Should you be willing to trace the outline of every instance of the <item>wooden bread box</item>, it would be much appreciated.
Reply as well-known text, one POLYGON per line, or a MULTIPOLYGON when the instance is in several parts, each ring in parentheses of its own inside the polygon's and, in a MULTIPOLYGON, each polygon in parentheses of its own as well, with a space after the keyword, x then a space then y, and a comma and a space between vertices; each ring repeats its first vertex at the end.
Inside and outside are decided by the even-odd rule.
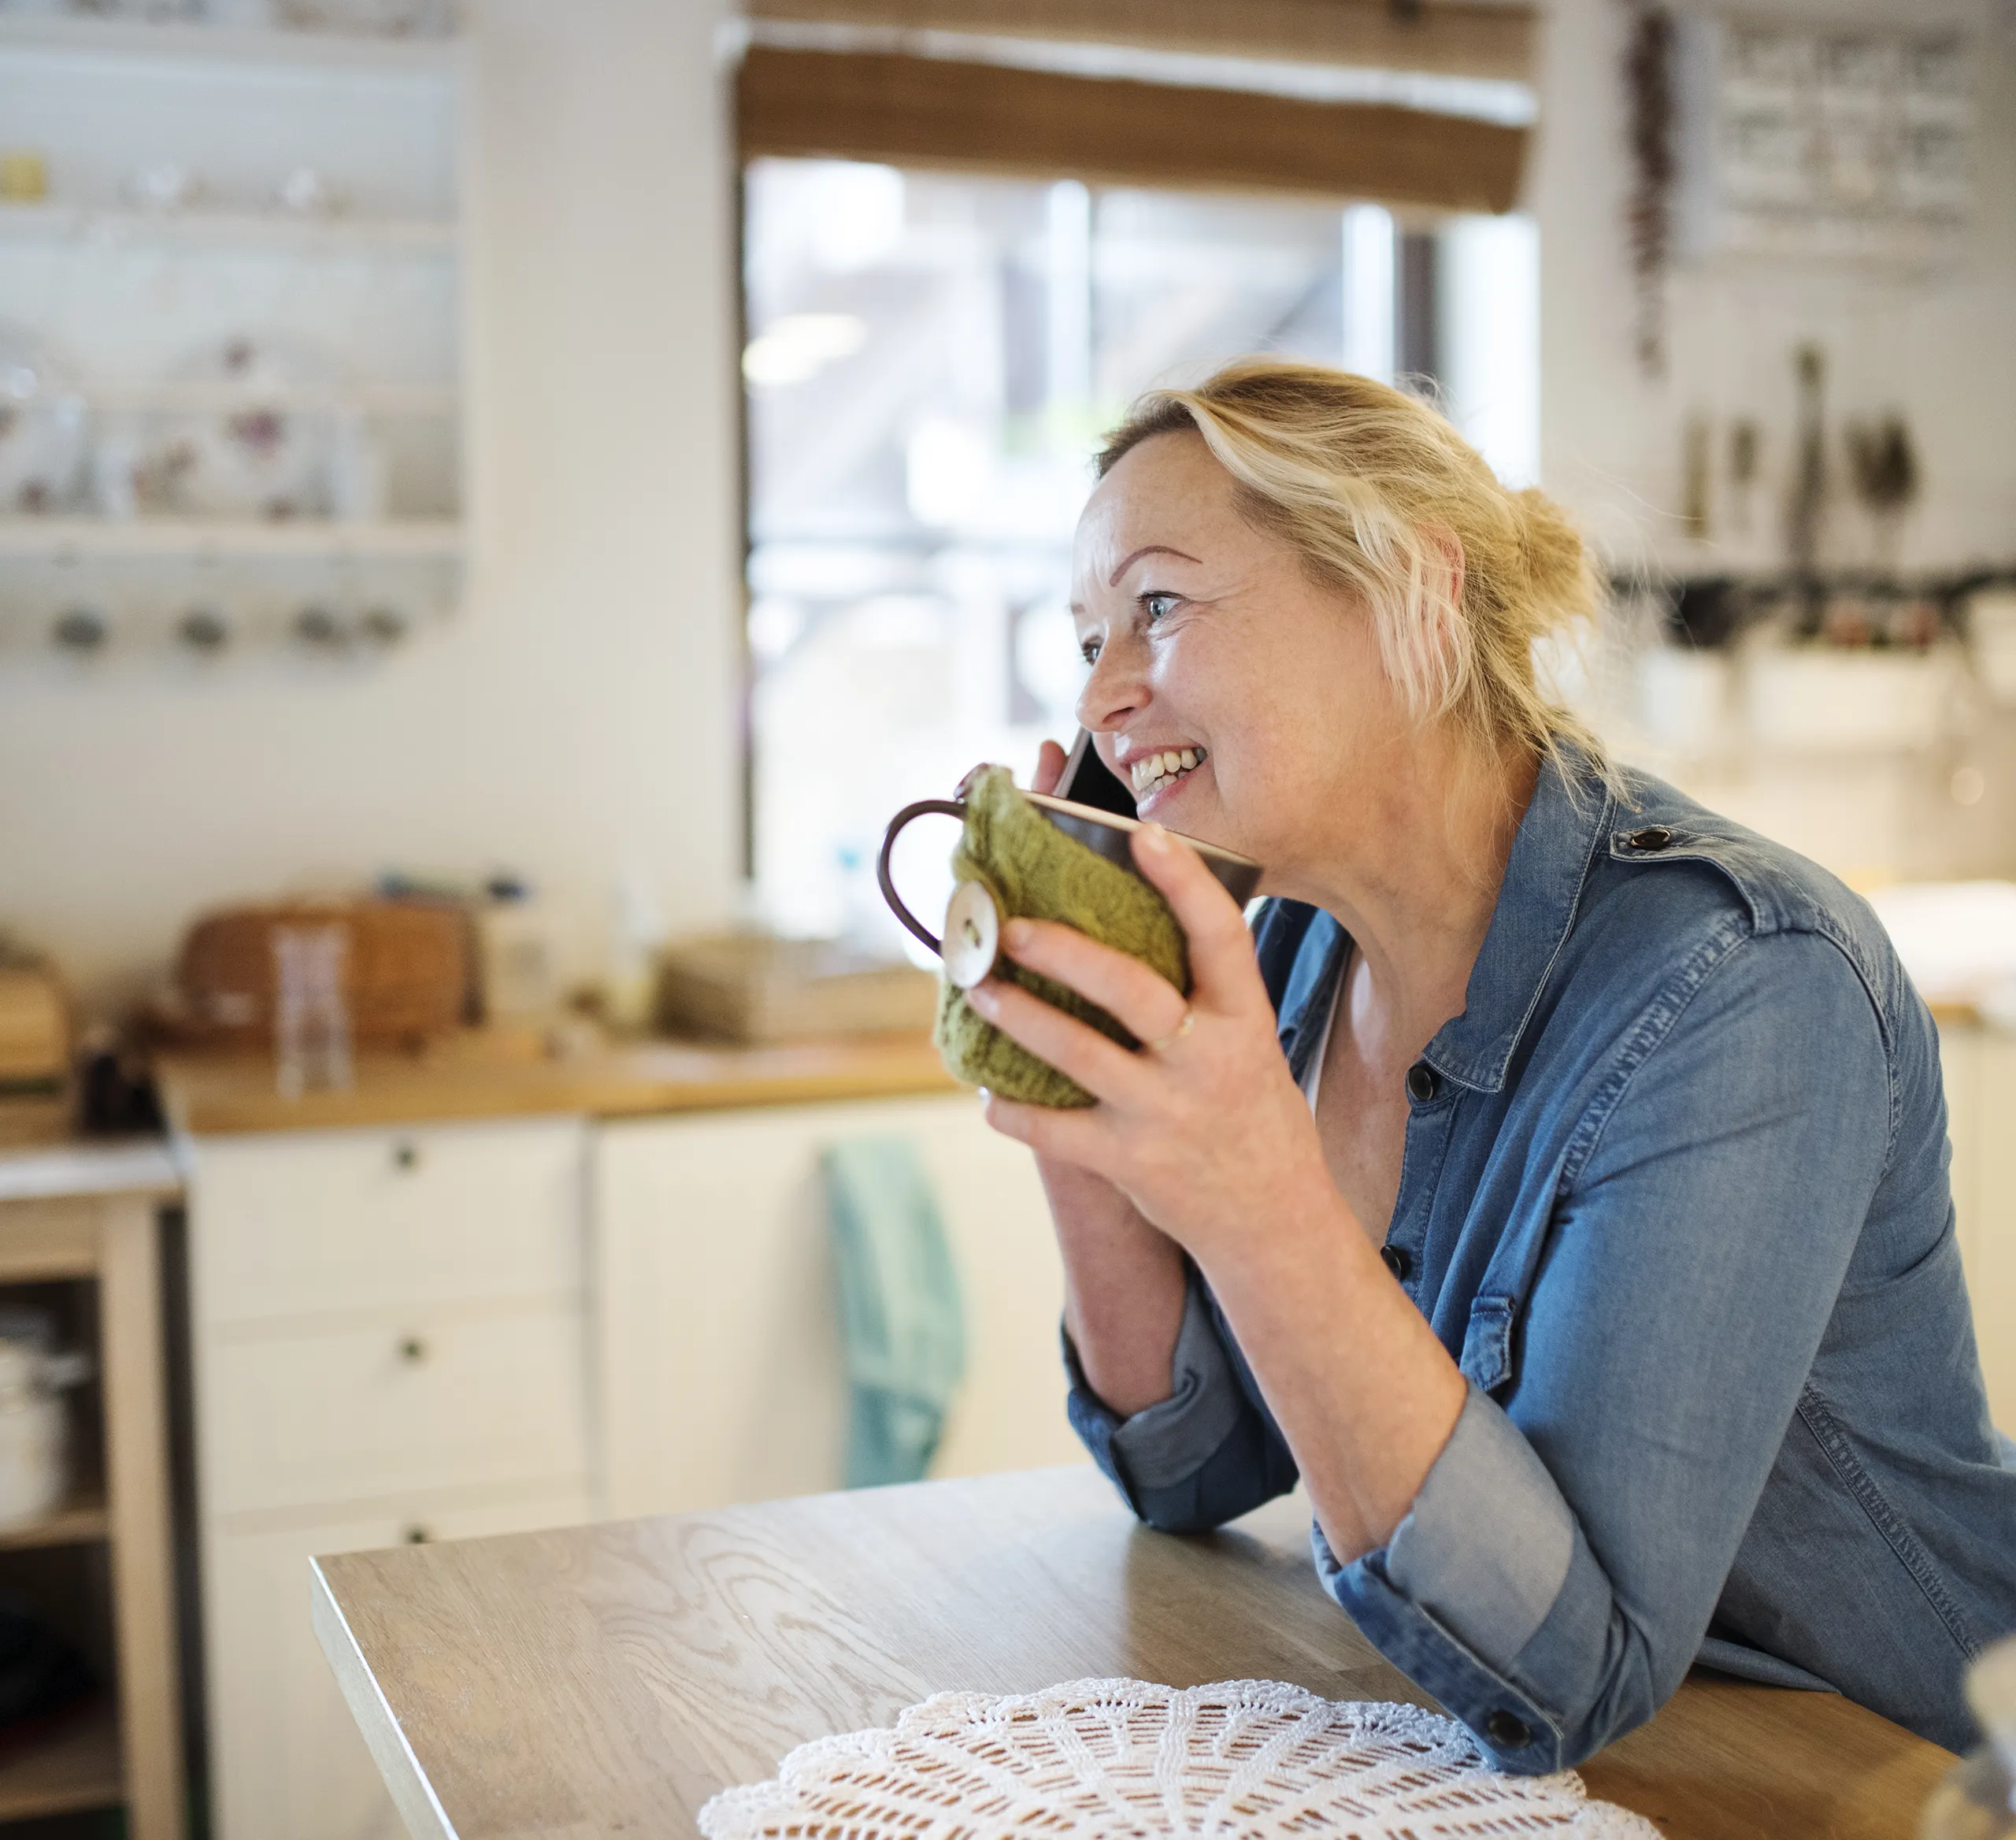
POLYGON ((234 908, 201 918, 187 934, 178 962, 174 1002, 154 1015, 158 1032, 176 1045, 249 1051, 268 1047, 272 1037, 277 981, 273 937, 278 929, 336 927, 345 934, 344 994, 353 1040, 359 1048, 410 1048, 454 1033, 469 1011, 472 960, 469 917, 462 907, 445 901, 361 900, 285 902, 234 908))
POLYGON ((0 963, 0 1095, 45 1096, 59 1092, 69 1081, 72 1049, 72 1016, 67 994, 53 969, 38 961, 0 963))

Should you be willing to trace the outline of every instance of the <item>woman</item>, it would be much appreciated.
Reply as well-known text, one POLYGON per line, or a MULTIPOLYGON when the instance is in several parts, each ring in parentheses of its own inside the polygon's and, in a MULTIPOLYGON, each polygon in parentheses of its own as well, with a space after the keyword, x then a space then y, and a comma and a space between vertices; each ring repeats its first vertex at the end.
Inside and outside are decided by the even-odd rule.
POLYGON ((1517 1771, 1568 1767, 1653 1715, 1695 1660, 1763 1682, 1835 1689, 1951 1748, 1968 1740, 1960 1678, 1974 1651, 2016 1626, 2016 1453, 1990 1427, 1953 1229, 1936 1032, 1868 908, 1821 870, 1642 775, 1616 770, 1535 685, 1532 643, 1588 609, 1588 569, 1574 533, 1538 492, 1507 493, 1443 420, 1397 391, 1340 373, 1256 359, 1143 402, 1109 442, 1077 536, 1075 615, 1091 670, 1080 713, 1148 818, 1136 854, 1189 935, 1191 996, 1069 928, 1013 922, 1005 948, 1112 1011, 1145 1045, 1131 1052, 999 978, 973 993, 982 1014, 1096 1095, 1092 1109, 1050 1111, 990 1097, 989 1122, 1037 1152, 1065 1256, 1073 1423, 1140 1515, 1170 1530, 1212 1527, 1304 1480, 1322 1580, 1367 1636, 1517 1771), (1272 896, 1255 929, 1164 825, 1258 857, 1272 896))

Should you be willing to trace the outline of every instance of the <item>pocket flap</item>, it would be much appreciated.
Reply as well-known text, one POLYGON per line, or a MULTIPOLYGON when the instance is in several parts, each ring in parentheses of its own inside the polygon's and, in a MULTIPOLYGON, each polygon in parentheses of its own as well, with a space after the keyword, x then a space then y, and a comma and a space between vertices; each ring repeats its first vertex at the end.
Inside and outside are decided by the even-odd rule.
POLYGON ((1458 1367, 1465 1378, 1482 1391, 1489 1392, 1507 1380, 1512 1373, 1511 1344, 1514 1313, 1514 1300, 1502 1296, 1483 1295, 1473 1300, 1458 1367))

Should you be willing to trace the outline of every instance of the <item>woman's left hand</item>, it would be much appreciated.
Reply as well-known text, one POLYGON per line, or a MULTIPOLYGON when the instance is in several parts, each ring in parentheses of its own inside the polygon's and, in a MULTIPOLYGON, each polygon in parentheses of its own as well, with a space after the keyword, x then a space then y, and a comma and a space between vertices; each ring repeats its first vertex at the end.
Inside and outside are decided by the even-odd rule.
POLYGON ((1099 1103, 1091 1108, 1054 1110, 988 1096, 986 1115, 992 1126, 1048 1156, 1094 1170, 1121 1189, 1152 1223, 1180 1242, 1207 1271, 1279 1241, 1265 1228, 1310 1221, 1313 1202, 1340 1208, 1308 1107, 1288 1071, 1242 911, 1188 845, 1151 824, 1136 833, 1134 855, 1144 876, 1164 894, 1187 937, 1193 991, 1189 999, 1143 963, 1059 923, 1015 918, 1002 929, 1002 948, 1019 963, 1065 985, 1108 1011, 1145 1045, 1132 1052, 1017 985, 991 978, 968 994, 981 1016, 1090 1092, 1099 1103))

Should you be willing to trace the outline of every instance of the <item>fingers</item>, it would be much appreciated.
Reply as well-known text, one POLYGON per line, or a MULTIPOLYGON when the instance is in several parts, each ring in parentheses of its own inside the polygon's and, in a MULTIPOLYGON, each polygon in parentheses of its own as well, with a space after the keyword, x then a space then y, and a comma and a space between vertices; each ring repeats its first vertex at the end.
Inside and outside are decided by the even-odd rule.
POLYGON ((1043 1107, 1010 1100, 990 1092, 983 1095, 983 1115, 990 1127, 1030 1147, 1040 1156, 1095 1171, 1108 1141, 1108 1128, 1092 1110, 1043 1107))
POLYGON ((1067 761, 1066 751, 1055 740, 1046 740, 1042 742, 1031 788, 1035 792, 1047 795, 1054 792, 1067 761))
POLYGON ((1139 1058, 1096 1029, 1017 985, 991 977, 966 993, 966 1001, 978 1014, 1037 1057, 1077 1082, 1098 1099, 1113 1100, 1136 1092, 1144 1070, 1139 1058))
POLYGON ((1261 989, 1250 934, 1241 908, 1208 869, 1195 848, 1151 822, 1135 833, 1132 847, 1136 861, 1145 877, 1164 895, 1187 937, 1194 992, 1216 1007, 1245 1007, 1261 989))
POLYGON ((1179 1026, 1188 1004, 1177 988, 1141 961, 1095 940, 1075 929, 1054 922, 1017 919, 1010 921, 1002 932, 1002 946, 1016 962, 1057 981, 1106 1011, 1141 1041, 1165 1037, 1179 1026))

